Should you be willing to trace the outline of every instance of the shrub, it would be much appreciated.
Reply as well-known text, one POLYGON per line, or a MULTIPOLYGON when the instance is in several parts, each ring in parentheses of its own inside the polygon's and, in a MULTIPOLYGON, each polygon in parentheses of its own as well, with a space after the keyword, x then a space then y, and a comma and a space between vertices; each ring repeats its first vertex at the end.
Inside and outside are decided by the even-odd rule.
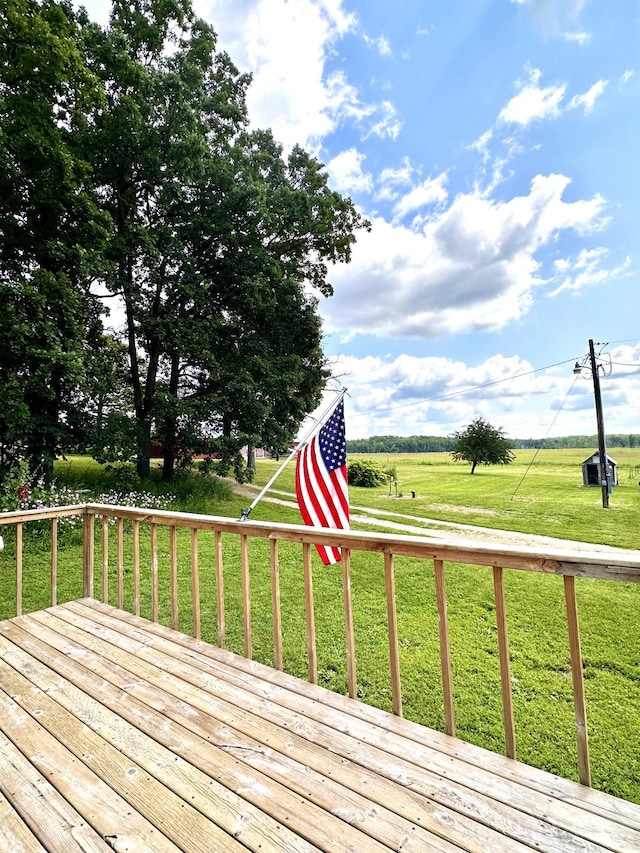
POLYGON ((353 462, 348 465, 348 480, 350 485, 368 488, 372 488, 382 485, 386 480, 386 475, 377 464, 369 461, 358 460, 353 462))

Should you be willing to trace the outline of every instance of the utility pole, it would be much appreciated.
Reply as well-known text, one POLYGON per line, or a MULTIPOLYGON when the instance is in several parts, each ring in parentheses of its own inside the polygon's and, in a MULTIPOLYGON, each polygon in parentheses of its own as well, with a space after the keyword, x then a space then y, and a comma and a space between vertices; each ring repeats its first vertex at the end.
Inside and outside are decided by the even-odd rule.
POLYGON ((589 341, 589 352, 594 391, 597 423, 598 439, 600 480, 602 491, 602 504, 603 508, 609 508, 610 481, 608 472, 608 468, 604 427, 602 404, 598 367, 596 363, 594 348, 594 343, 591 338, 589 341))

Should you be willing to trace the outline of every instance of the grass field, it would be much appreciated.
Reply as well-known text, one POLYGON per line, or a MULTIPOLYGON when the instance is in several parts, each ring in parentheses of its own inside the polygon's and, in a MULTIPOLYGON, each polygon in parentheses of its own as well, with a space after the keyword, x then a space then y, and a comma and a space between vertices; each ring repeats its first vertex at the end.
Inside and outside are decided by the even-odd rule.
MULTIPOLYGON (((424 518, 637 548, 640 525, 639 450, 616 451, 620 484, 612 490, 610 509, 602 509, 600 488, 582 486, 581 463, 589 451, 540 451, 519 451, 513 466, 481 468, 471 477, 467 465, 452 462, 448 453, 371 457, 384 467, 395 466, 399 497, 386 485, 377 489, 351 489, 351 506, 424 518)), ((584 580, 577 583, 581 625, 593 786, 640 803, 640 585, 584 580)), ((577 756, 562 579, 525 572, 505 572, 518 755, 521 760, 576 780, 577 756)), ((450 563, 446 568, 457 728, 458 736, 496 751, 504 751, 492 570, 450 563)), ((420 560, 396 559, 396 578, 404 715, 439 730, 444 728, 433 567, 420 560)), ((366 702, 391 710, 391 701, 383 567, 380 555, 355 553, 351 562, 359 696, 366 702)), ((346 693, 346 669, 340 569, 313 564, 320 684, 346 693)), ((299 546, 283 544, 280 553, 285 669, 304 678, 307 674, 303 586, 299 546)), ((273 664, 270 580, 267 543, 256 541, 250 547, 253 647, 255 659, 273 664)), ((225 589, 228 648, 242 654, 242 610, 237 537, 225 537, 225 589)), ((204 638, 215 642, 216 623, 213 536, 200 534, 201 601, 204 638)), ((47 606, 48 556, 35 538, 25 553, 25 588, 31 589, 30 607, 47 606)), ((217 490, 212 496, 202 485, 191 506, 186 491, 180 498, 180 509, 237 517, 250 500, 217 490)), ((81 595, 81 559, 71 541, 60 553, 59 599, 81 595)), ((191 627, 189 533, 179 532, 181 592, 180 625, 187 632, 191 627)), ((297 510, 262 501, 252 513, 252 519, 299 523, 297 510)), ((5 605, 11 600, 11 548, 0 554, 0 594, 5 605)), ((294 491, 294 470, 291 464, 273 487, 289 495, 294 491)), ((265 483, 278 466, 274 460, 258 460, 257 483, 265 483)), ((126 604, 131 604, 132 556, 125 549, 126 604)), ((144 575, 142 613, 149 614, 149 586, 144 575)), ((149 546, 142 536, 142 568, 149 566, 149 546)), ((163 596, 161 620, 169 623, 168 599, 163 596)), ((159 571, 167 589, 168 565, 163 557, 159 571)), ((115 547, 112 541, 111 573, 115 564, 115 547)), ((75 459, 65 475, 78 470, 75 459)))
MULTIPOLYGON (((601 488, 582 486, 581 462, 591 454, 583 449, 527 451, 516 451, 516 462, 507 466, 480 467, 472 476, 468 464, 453 462, 449 453, 354 455, 349 458, 373 461, 383 468, 394 467, 398 475, 390 490, 389 484, 376 489, 350 488, 351 505, 438 520, 630 548, 640 548, 640 448, 622 448, 611 454, 618 463, 619 485, 612 489, 609 509, 603 509, 601 488)), ((279 478, 273 487, 294 494, 294 468, 291 464, 279 478)), ((273 460, 259 460, 256 483, 265 484, 278 465, 273 460)), ((270 517, 263 503, 252 514, 253 518, 270 517)))

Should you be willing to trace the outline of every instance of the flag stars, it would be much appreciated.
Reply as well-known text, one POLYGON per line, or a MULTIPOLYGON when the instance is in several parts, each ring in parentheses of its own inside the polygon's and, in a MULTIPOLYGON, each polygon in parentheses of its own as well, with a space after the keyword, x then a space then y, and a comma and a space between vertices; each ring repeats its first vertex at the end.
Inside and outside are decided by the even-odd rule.
POLYGON ((346 465, 346 441, 344 427, 344 409, 342 401, 336 408, 331 416, 319 432, 318 439, 320 452, 327 469, 331 471, 346 465))

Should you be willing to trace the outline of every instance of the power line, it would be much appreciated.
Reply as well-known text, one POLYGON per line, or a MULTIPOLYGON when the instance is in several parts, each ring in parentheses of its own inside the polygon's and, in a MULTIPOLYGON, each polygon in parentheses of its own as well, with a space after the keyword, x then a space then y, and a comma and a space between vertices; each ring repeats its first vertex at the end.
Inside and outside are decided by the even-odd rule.
MULTIPOLYGON (((570 394, 574 387, 580 374, 575 375, 571 384, 560 406, 556 412, 541 442, 546 439, 560 413, 564 407, 570 394)), ((529 472, 540 450, 538 446, 521 479, 511 497, 511 501, 514 498, 529 472)))
POLYGON ((413 400, 409 403, 400 404, 357 413, 350 413, 350 418, 358 417, 392 411, 399 409, 413 406, 423 403, 428 403, 459 396, 474 391, 490 387, 519 378, 531 375, 570 363, 575 363, 576 359, 575 357, 551 365, 516 374, 511 376, 474 386, 470 386, 466 388, 429 398, 413 400))
POLYGON ((626 343, 640 343, 640 339, 627 339, 623 340, 613 341, 609 342, 609 345, 613 346, 614 345, 626 343))

